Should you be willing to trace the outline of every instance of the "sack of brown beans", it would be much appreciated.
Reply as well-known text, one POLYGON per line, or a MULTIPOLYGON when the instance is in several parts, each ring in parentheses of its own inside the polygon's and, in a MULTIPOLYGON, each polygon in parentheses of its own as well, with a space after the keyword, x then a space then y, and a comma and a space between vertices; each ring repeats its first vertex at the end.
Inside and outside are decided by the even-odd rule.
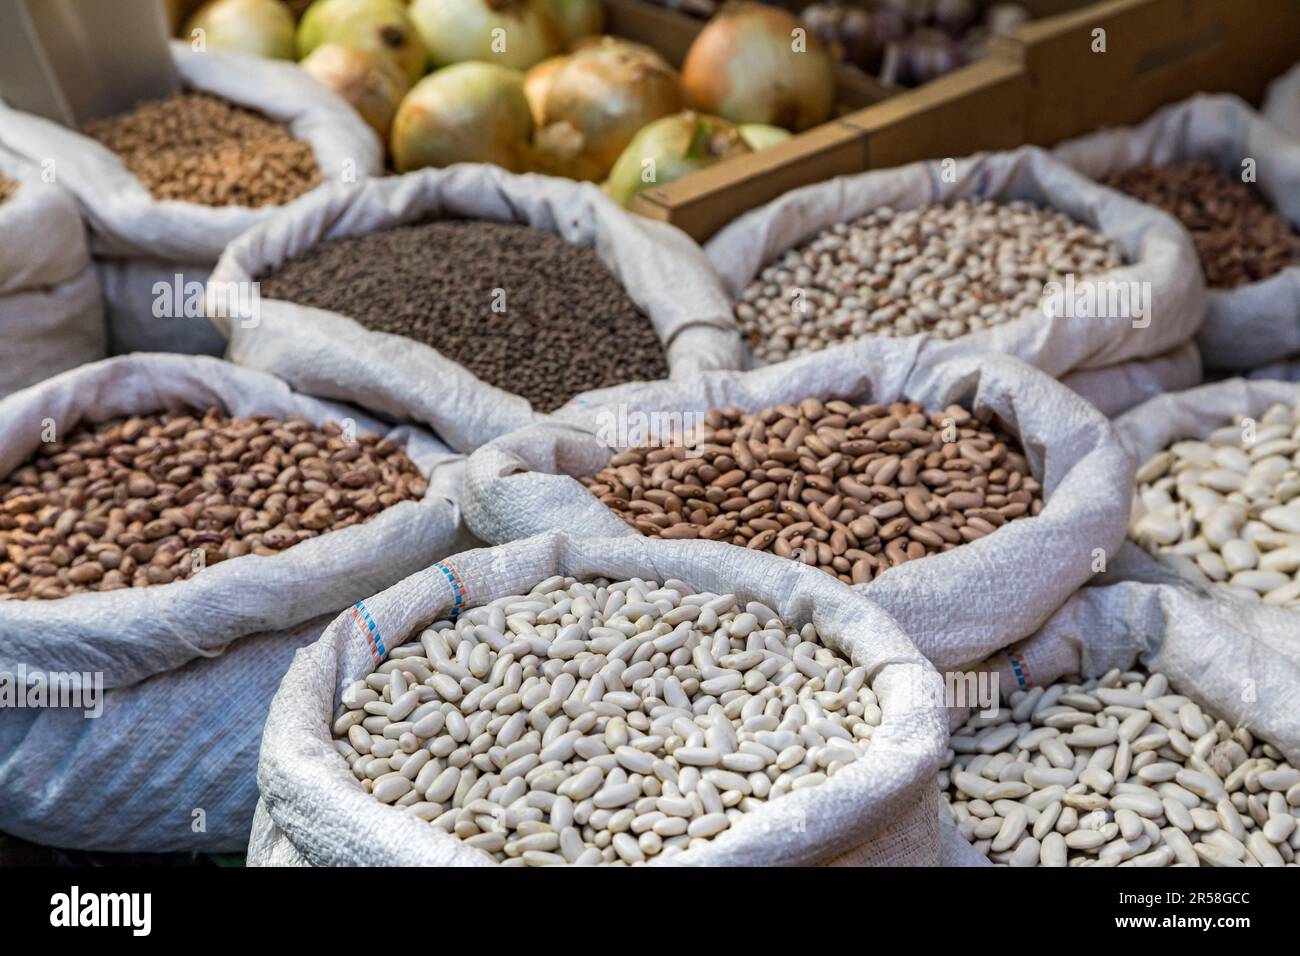
POLYGON ((1246 369, 1300 352, 1300 141, 1287 135, 1238 98, 1226 95, 1200 95, 1163 109, 1139 126, 1099 132, 1058 146, 1054 155, 1084 174, 1175 216, 1191 235, 1208 288, 1208 310, 1196 339, 1207 369, 1246 369))
POLYGON ((1262 109, 1263 115, 1272 123, 1294 138, 1300 138, 1300 64, 1273 81, 1268 89, 1262 109))
MULTIPOLYGON (((792 191, 734 221, 707 243, 706 252, 725 281, 755 364, 768 364, 852 340, 923 335, 1017 356, 1058 379, 1076 370, 1098 370, 1162 355, 1190 341, 1203 315, 1204 293, 1189 240, 1171 219, 1088 181, 1035 147, 1012 152, 922 163, 838 178, 792 191)), ((1144 397, 1122 393, 1128 378, 1120 374, 1106 391, 1112 403, 1127 408, 1144 397)))
POLYGON ((464 541, 452 496, 459 460, 425 431, 382 427, 354 410, 298 395, 273 377, 205 357, 141 354, 86 365, 0 400, 0 683, 10 708, 0 728, 0 830, 49 845, 94 849, 234 851, 245 844, 254 808, 256 743, 271 695, 294 650, 318 636, 322 617, 401 579, 464 541), (95 814, 86 813, 86 792, 100 794, 95 814))
POLYGON ((356 182, 382 171, 382 147, 374 134, 349 105, 291 64, 232 53, 198 52, 178 40, 171 47, 184 92, 168 99, 144 103, 129 113, 92 122, 81 132, 0 104, 0 145, 53 172, 58 182, 76 197, 90 232, 91 251, 103 276, 111 351, 180 351, 221 355, 225 341, 198 309, 190 307, 192 282, 201 286, 227 242, 328 182, 356 182))
POLYGON ((1081 369, 1062 377, 1061 382, 1088 400, 1108 417, 1114 417, 1147 400, 1170 391, 1180 391, 1199 385, 1204 380, 1200 353, 1195 342, 1189 342, 1159 356, 1122 363, 1105 369, 1081 369))
POLYGON ((913 338, 900 341, 864 341, 750 372, 708 373, 692 381, 624 390, 619 403, 580 411, 502 437, 471 455, 463 489, 466 523, 483 540, 500 543, 558 526, 592 533, 715 539, 801 561, 860 588, 895 617, 924 653, 941 668, 970 662, 1032 632, 1118 548, 1124 538, 1133 465, 1099 412, 1065 387, 1014 358, 913 338))
POLYGON ((361 603, 362 615, 341 614, 293 663, 270 707, 258 771, 261 797, 248 852, 249 865, 549 865, 602 863, 704 865, 936 865, 939 815, 933 779, 947 739, 940 679, 888 615, 850 589, 809 568, 717 543, 588 538, 557 531, 502 546, 456 554, 361 603))
POLYGON ((334 192, 260 226, 230 245, 213 275, 211 288, 257 280, 262 294, 258 321, 225 321, 232 360, 278 374, 297 388, 428 425, 449 444, 464 451, 573 401, 598 401, 595 389, 739 365, 739 340, 726 298, 699 247, 674 227, 630 216, 593 186, 537 175, 513 175, 489 165, 470 164, 369 181, 355 190, 334 192))
POLYGON ((0 314, 0 338, 5 344, 6 360, 0 366, 0 397, 57 373, 105 356, 104 316, 99 283, 87 249, 84 228, 74 199, 56 184, 42 181, 41 171, 0 148, 0 314))

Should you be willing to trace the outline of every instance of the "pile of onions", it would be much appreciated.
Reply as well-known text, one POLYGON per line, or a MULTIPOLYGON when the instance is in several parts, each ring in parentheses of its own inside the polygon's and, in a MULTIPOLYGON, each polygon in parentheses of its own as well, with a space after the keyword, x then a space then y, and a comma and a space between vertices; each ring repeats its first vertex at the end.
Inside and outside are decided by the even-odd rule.
POLYGON ((301 64, 302 69, 349 103, 386 144, 394 116, 408 89, 408 84, 398 68, 388 57, 327 42, 316 48, 301 64))
POLYGON ((625 206, 639 191, 668 183, 724 159, 752 151, 735 126, 721 118, 684 111, 655 121, 640 130, 616 161, 603 188, 611 198, 625 206))
POLYGON ((298 26, 297 40, 298 56, 303 59, 323 43, 337 43, 351 48, 389 56, 401 70, 408 83, 413 83, 425 73, 426 53, 402 0, 317 0, 305 12, 298 26))
POLYGON ((522 70, 560 52, 562 45, 561 36, 546 7, 546 0, 414 0, 410 7, 410 13, 435 69, 442 66, 477 60, 522 70))
POLYGON ((638 131, 655 119, 680 111, 683 105, 680 80, 676 72, 657 53, 642 45, 611 39, 598 44, 586 45, 562 61, 550 78, 544 101, 544 124, 537 135, 538 163, 543 170, 580 179, 602 180, 638 131))
POLYGON ((560 37, 561 44, 566 48, 575 41, 585 37, 592 37, 603 33, 605 24, 605 14, 603 0, 545 0, 546 11, 560 37))
POLYGON ((533 128, 532 116, 523 89, 523 73, 494 63, 467 62, 444 68, 421 80, 401 102, 392 126, 391 153, 398 173, 426 167, 443 167, 459 162, 479 162, 495 164, 518 173, 528 167, 529 141, 533 128))
POLYGON ((827 121, 832 115, 835 96, 834 62, 819 39, 789 13, 752 2, 730 4, 703 28, 689 49, 682 69, 682 83, 688 105, 701 112, 715 114, 736 123, 759 123, 775 125, 798 132, 827 121), (803 41, 802 49, 798 48, 796 37, 803 41))
POLYGON ((205 49, 231 51, 278 59, 295 59, 295 25, 291 12, 278 0, 213 0, 199 9, 186 23, 184 37, 194 43, 201 39, 205 49))

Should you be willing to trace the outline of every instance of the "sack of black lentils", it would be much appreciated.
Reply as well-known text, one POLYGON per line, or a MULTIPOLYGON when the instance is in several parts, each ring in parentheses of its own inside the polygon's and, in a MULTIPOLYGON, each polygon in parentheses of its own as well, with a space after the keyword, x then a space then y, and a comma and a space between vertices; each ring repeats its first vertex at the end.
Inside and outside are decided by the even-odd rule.
POLYGON ((1058 378, 1077 370, 1096 370, 1161 355, 1191 340, 1204 312, 1204 292, 1190 241, 1170 218, 1089 182, 1036 147, 1011 152, 923 163, 838 178, 792 191, 734 221, 706 244, 706 251, 725 282, 756 364, 768 364, 856 339, 925 335, 1013 355, 1058 378))
POLYGON ((946 741, 941 680, 889 616, 859 594, 807 567, 720 544, 581 537, 558 531, 502 546, 457 554, 364 601, 332 623, 319 641, 298 655, 270 706, 258 770, 261 797, 248 852, 249 865, 523 865, 641 863, 696 865, 936 865, 939 858, 936 774, 946 741))
POLYGON ((0 149, 0 235, 6 238, 0 242, 0 340, 4 340, 7 359, 0 367, 0 397, 82 363, 105 357, 104 316, 99 284, 88 253, 84 230, 75 200, 58 186, 42 180, 41 170, 0 149))
POLYGON ((8 706, 0 730, 0 829, 47 845, 125 851, 233 851, 245 846, 254 807, 256 743, 271 695, 294 650, 320 634, 322 618, 412 573, 464 542, 453 497, 459 459, 423 430, 383 427, 352 409, 301 396, 273 377, 205 357, 143 354, 106 360, 67 372, 0 401, 0 678, 8 706), (109 797, 94 815, 84 812, 87 789, 109 797))
POLYGON ((472 164, 369 181, 354 190, 329 193, 242 236, 226 250, 209 286, 214 291, 249 280, 261 284, 260 314, 255 321, 225 321, 232 360, 278 374, 297 388, 428 425, 450 445, 464 452, 564 405, 599 400, 589 392, 631 381, 650 381, 739 364, 739 339, 726 297, 699 248, 677 228, 628 215, 592 185, 536 175, 513 175, 493 166, 472 164))
POLYGON ((1088 400, 1108 417, 1112 418, 1158 395, 1171 391, 1180 391, 1199 385, 1204 379, 1199 349, 1194 342, 1189 342, 1162 355, 1147 359, 1138 359, 1102 369, 1081 369, 1062 377, 1061 382, 1088 400))
POLYGON ((1133 465, 1101 414, 1077 394, 1018 360, 915 337, 899 341, 862 341, 755 371, 708 373, 688 382, 625 389, 614 402, 505 435, 470 456, 462 501, 468 526, 482 539, 496 544, 554 528, 581 528, 593 534, 719 540, 810 564, 860 589, 889 612, 938 668, 967 664, 1033 632, 1120 547, 1126 526, 1133 465))
POLYGON ((1300 64, 1272 82, 1268 89, 1262 109, 1263 116, 1293 138, 1300 138, 1300 64))
POLYGON ((1196 339, 1207 369, 1245 369, 1300 353, 1300 144, 1233 95, 1201 95, 1163 109, 1136 127, 1099 132, 1058 146, 1054 155, 1079 171, 1175 216, 1191 234, 1208 289, 1208 309, 1196 339))
POLYGON ((91 251, 103 275, 111 350, 117 352, 160 350, 222 354, 225 341, 202 315, 202 284, 227 242, 327 182, 355 182, 381 172, 383 149, 376 136, 349 105, 291 64, 231 53, 196 51, 176 40, 171 49, 183 86, 183 93, 74 130, 0 104, 0 145, 51 171, 59 184, 75 195, 90 230, 91 251))

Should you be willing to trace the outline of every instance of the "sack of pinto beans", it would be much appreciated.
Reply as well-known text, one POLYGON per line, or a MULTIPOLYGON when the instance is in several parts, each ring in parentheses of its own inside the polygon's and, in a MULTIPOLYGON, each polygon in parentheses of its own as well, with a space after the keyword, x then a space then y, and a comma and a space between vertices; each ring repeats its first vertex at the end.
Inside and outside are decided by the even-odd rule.
POLYGON ((0 145, 36 164, 46 164, 80 203, 105 293, 111 351, 177 351, 220 355, 224 339, 203 316, 201 287, 227 242, 327 182, 354 182, 381 172, 383 150, 375 134, 346 103, 291 64, 229 53, 195 51, 180 41, 171 46, 183 93, 74 130, 0 104, 0 145))
POLYGON ((8 358, 0 368, 0 397, 72 367, 105 357, 104 317, 99 283, 88 253, 84 229, 75 200, 58 186, 42 180, 41 170, 0 149, 0 251, 0 333, 8 358))
MULTIPOLYGON (((1162 356, 1192 340, 1204 312, 1204 290, 1190 241, 1171 218, 1090 182, 1036 147, 1011 152, 912 165, 838 178, 792 191, 734 221, 710 240, 705 249, 726 285, 755 364, 768 364, 862 338, 927 336, 1017 356, 1058 379, 1080 370, 1092 373, 1090 398, 1102 398, 1112 407, 1127 408, 1148 397, 1129 369, 1103 380, 1104 370, 1162 356)), ((1180 384, 1167 378, 1177 369, 1157 363, 1144 375, 1160 388, 1180 384)))
POLYGON ((205 357, 143 354, 106 360, 70 371, 0 400, 0 670, 22 703, 0 723, 0 830, 48 845, 124 851, 233 851, 245 846, 254 809, 256 744, 272 693, 295 651, 318 636, 328 616, 416 571, 464 541, 452 496, 459 459, 422 430, 386 429, 351 409, 302 396, 270 376, 205 357), (102 797, 88 814, 85 793, 102 797))
POLYGON ((270 708, 257 772, 261 795, 248 853, 249 865, 533 865, 624 863, 699 865, 936 865, 939 859, 936 775, 947 738, 940 679, 888 615, 850 589, 808 567, 717 543, 587 538, 556 531, 511 544, 457 554, 356 605, 295 659, 270 708))
POLYGON ((232 360, 278 374, 296 387, 429 426, 452 447, 466 451, 572 401, 593 400, 590 390, 739 365, 739 339, 726 297, 699 248, 676 228, 629 216, 594 186, 533 175, 513 175, 488 165, 464 165, 371 181, 356 190, 335 192, 242 236, 225 251, 210 286, 257 280, 262 291, 259 322, 225 322, 232 360))
POLYGON ((1054 154, 1075 169, 1175 216, 1191 234, 1208 288, 1208 310, 1196 339, 1207 369, 1246 369, 1300 353, 1300 140, 1292 138, 1233 95, 1201 95, 1161 110, 1139 126, 1096 133, 1058 146, 1054 154))
POLYGON ((504 436, 473 453, 466 472, 463 505, 468 526, 482 539, 496 544, 554 528, 582 528, 599 535, 623 534, 719 540, 814 565, 861 590, 893 616, 929 659, 942 669, 972 662, 1035 631, 1123 543, 1133 466, 1100 413, 1079 396, 1018 360, 911 337, 901 341, 864 341, 750 372, 710 373, 691 381, 626 389, 607 404, 504 436))

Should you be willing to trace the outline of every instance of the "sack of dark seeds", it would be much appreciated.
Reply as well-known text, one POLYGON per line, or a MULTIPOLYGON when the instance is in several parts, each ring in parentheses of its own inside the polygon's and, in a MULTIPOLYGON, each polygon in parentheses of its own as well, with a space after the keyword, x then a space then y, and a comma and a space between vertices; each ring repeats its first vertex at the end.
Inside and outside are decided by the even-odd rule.
POLYGON ((184 91, 166 100, 143 103, 128 113, 92 122, 80 132, 0 104, 0 145, 51 171, 57 182, 75 196, 90 232, 90 248, 103 277, 111 352, 155 350, 221 354, 225 341, 202 314, 202 284, 228 241, 328 182, 355 182, 381 172, 383 150, 376 136, 348 104, 292 64, 230 53, 197 51, 177 40, 171 48, 184 91))
POLYGON ((9 701, 0 724, 0 830, 50 846, 125 851, 238 851, 246 845, 256 797, 254 773, 263 720, 272 695, 296 650, 316 639, 329 617, 465 544, 454 499, 460 459, 421 428, 384 426, 352 409, 297 394, 271 376, 205 357, 141 354, 85 365, 0 400, 0 683, 9 701))
POLYGON ((630 216, 591 185, 535 175, 512 175, 496 167, 474 164, 367 181, 353 190, 334 190, 243 235, 227 248, 208 286, 214 314, 223 290, 256 281, 260 292, 258 315, 224 319, 232 360, 279 375, 306 392, 349 401, 400 420, 422 421, 454 448, 466 451, 555 409, 599 402, 602 388, 690 375, 700 370, 737 367, 740 341, 724 293, 699 248, 677 228, 630 216))
POLYGON ((0 149, 0 334, 7 360, 0 364, 0 397, 77 365, 105 357, 104 316, 99 284, 87 248, 84 228, 74 199, 57 185, 42 179, 41 170, 0 149))
MULTIPOLYGON (((1015 151, 928 162, 840 177, 791 191, 735 220, 706 243, 706 251, 727 287, 754 365, 763 365, 865 339, 927 337, 1013 355, 1059 379, 1078 371, 1093 372, 1161 356, 1191 341, 1204 313, 1204 293, 1190 241, 1171 218, 1088 181, 1034 146, 1015 151)), ((1113 409, 1128 407, 1146 398, 1123 373, 1109 377, 1097 391, 1113 409)))
POLYGON ((1245 369, 1300 353, 1300 144, 1234 95, 1200 95, 1163 109, 1138 126, 1099 132, 1058 146, 1054 155, 1084 174, 1172 214, 1190 232, 1208 288, 1208 309, 1196 340, 1207 369, 1245 369))

